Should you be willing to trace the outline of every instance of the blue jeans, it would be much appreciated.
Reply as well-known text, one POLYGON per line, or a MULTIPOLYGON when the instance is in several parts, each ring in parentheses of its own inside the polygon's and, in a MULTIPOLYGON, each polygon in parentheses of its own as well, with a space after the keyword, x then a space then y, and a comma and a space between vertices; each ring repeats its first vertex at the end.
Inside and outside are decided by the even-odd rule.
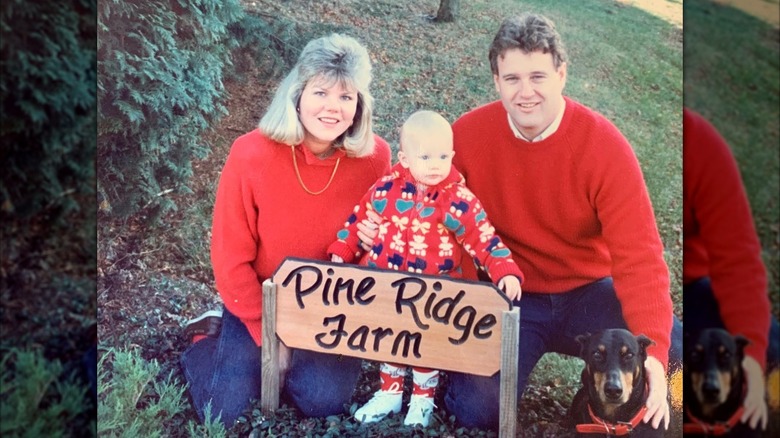
POLYGON ((97 400, 97 344, 94 344, 82 357, 82 363, 85 369, 90 388, 90 392, 89 393, 92 400, 97 400))
MULTIPOLYGON (((531 372, 542 355, 548 352, 555 352, 579 357, 580 346, 574 337, 587 332, 593 333, 608 328, 626 328, 619 302, 615 293, 612 278, 605 278, 561 294, 548 294, 523 292, 520 304, 520 334, 518 354, 518 399, 522 396, 531 372)), ((448 411, 455 415, 460 425, 471 428, 497 429, 499 421, 499 407, 500 373, 487 377, 449 372, 450 381, 444 398, 448 411)), ((682 325, 676 317, 669 315, 674 319, 671 347, 669 351, 669 369, 681 369, 682 351, 682 325)))
MULTIPOLYGON (((725 328, 720 313, 719 306, 713 294, 709 278, 705 277, 684 285, 683 292, 683 306, 686 311, 685 318, 684 334, 688 335, 699 331, 705 328, 725 328)), ((772 317, 771 321, 767 354, 767 371, 780 365, 780 326, 776 318, 772 317)))
MULTIPOLYGON (((205 338, 190 346, 182 355, 181 364, 186 379, 189 384, 189 391, 194 406, 200 419, 204 421, 204 409, 210 401, 213 419, 221 412, 221 422, 229 428, 250 404, 250 399, 259 399, 261 395, 261 348, 256 346, 243 323, 234 315, 224 308, 220 335, 216 338, 205 338)), ((286 376, 285 395, 304 415, 320 417, 343 413, 345 404, 349 402, 361 371, 361 359, 312 352, 304 350, 293 350, 290 368, 286 376)))

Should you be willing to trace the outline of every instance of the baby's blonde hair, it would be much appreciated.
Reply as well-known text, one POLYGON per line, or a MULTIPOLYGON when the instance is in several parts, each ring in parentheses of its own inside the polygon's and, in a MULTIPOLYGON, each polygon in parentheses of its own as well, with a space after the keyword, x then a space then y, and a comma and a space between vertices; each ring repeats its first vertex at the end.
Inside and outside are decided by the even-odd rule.
POLYGON ((400 148, 402 151, 409 147, 417 145, 427 135, 447 135, 452 143, 453 132, 449 122, 442 116, 435 111, 427 110, 421 110, 410 115, 401 127, 400 140, 400 148))

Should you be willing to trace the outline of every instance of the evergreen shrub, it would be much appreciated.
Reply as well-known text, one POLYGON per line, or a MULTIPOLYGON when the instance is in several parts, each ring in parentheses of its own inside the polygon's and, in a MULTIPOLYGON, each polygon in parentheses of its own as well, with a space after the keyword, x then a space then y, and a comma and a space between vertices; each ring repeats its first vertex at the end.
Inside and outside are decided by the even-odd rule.
POLYGON ((153 217, 176 206, 164 195, 176 191, 189 191, 185 185, 192 172, 191 161, 207 156, 209 148, 200 137, 226 110, 221 102, 224 93, 223 74, 236 43, 228 28, 239 21, 244 14, 238 0, 182 0, 132 1, 108 0, 100 2, 98 10, 98 163, 98 197, 101 211, 125 217, 149 208, 142 213, 153 217))
POLYGON ((10 0, 0 3, 0 66, 2 70, 0 81, 2 120, 0 131, 3 167, 0 179, 0 208, 4 216, 25 218, 46 210, 54 219, 78 208, 78 197, 94 199, 96 114, 95 109, 96 55, 95 24, 96 0, 74 0, 35 2, 10 0))
POLYGON ((157 380, 161 368, 157 361, 146 362, 135 349, 127 351, 110 349, 98 360, 98 435, 106 437, 157 437, 166 436, 166 423, 184 410, 184 386, 172 377, 173 371, 163 380, 157 380))
POLYGON ((141 438, 170 436, 213 437, 225 437, 227 433, 224 426, 220 421, 220 415, 212 416, 210 403, 204 410, 205 422, 201 423, 194 420, 187 420, 186 425, 182 423, 182 418, 187 402, 184 394, 186 387, 173 377, 173 370, 163 379, 160 375, 162 367, 156 360, 146 361, 137 350, 112 349, 106 351, 98 361, 98 411, 97 432, 100 437, 112 437, 141 438))
POLYGON ((38 350, 23 350, 14 349, 4 352, 0 365, 1 374, 0 381, 0 436, 35 437, 95 436, 95 419, 91 414, 93 407, 87 396, 87 385, 75 378, 73 374, 66 375, 63 365, 57 360, 46 360, 38 350), (84 417, 92 417, 88 421, 84 417))

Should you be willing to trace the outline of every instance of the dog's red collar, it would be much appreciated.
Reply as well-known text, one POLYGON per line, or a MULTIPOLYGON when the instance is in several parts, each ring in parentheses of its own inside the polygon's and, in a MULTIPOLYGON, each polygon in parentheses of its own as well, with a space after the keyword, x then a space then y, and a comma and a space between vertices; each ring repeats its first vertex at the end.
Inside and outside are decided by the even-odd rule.
MULTIPOLYGON (((588 411, 593 423, 576 425, 576 431, 580 433, 606 434, 612 436, 621 436, 628 435, 642 420, 647 410, 647 406, 643 404, 635 416, 629 422, 622 422, 610 423, 596 416, 588 402, 588 411)), ((648 393, 648 389, 646 384, 643 400, 646 400, 648 393)))
POLYGON ((728 433, 739 421, 745 408, 741 407, 725 422, 708 423, 693 416, 688 408, 685 409, 688 416, 692 421, 691 423, 685 423, 683 426, 683 433, 700 434, 718 436, 728 433))
MULTIPOLYGON (((739 422, 745 408, 741 405, 730 418, 724 422, 708 423, 694 416, 686 405, 686 414, 693 422, 683 424, 683 433, 700 434, 718 436, 728 433, 739 422)), ((742 400, 746 395, 746 385, 743 385, 743 393, 742 400)))

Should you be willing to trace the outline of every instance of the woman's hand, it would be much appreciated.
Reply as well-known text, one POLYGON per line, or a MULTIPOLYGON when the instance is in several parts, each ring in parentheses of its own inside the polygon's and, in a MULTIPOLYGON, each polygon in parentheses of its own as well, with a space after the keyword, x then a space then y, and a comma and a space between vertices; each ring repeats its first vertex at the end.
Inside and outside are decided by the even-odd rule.
POLYGON ((747 383, 747 391, 743 405, 744 407, 744 412, 741 418, 741 422, 746 423, 753 429, 758 429, 759 423, 762 431, 766 429, 768 419, 767 404, 765 398, 765 382, 764 373, 758 362, 752 356, 746 356, 743 360, 742 365, 747 383))
POLYGON ((339 256, 334 254, 334 255, 331 256, 331 261, 335 263, 342 263, 345 261, 339 256))
POLYGON ((358 231, 357 234, 360 241, 360 245, 363 250, 369 251, 374 240, 377 237, 379 225, 382 221, 382 217, 372 210, 367 210, 366 213, 367 218, 357 224, 358 231))
POLYGON ((647 411, 643 419, 645 423, 651 422, 653 428, 657 429, 663 420, 664 426, 664 430, 667 430, 670 420, 670 409, 667 397, 668 391, 666 375, 664 368, 660 361, 654 357, 650 356, 645 360, 646 375, 649 385, 649 391, 648 398, 646 402, 647 411))
POLYGON ((522 292, 519 279, 513 275, 508 275, 501 278, 497 284, 498 288, 502 290, 505 294, 511 301, 515 301, 516 299, 520 299, 522 292))

